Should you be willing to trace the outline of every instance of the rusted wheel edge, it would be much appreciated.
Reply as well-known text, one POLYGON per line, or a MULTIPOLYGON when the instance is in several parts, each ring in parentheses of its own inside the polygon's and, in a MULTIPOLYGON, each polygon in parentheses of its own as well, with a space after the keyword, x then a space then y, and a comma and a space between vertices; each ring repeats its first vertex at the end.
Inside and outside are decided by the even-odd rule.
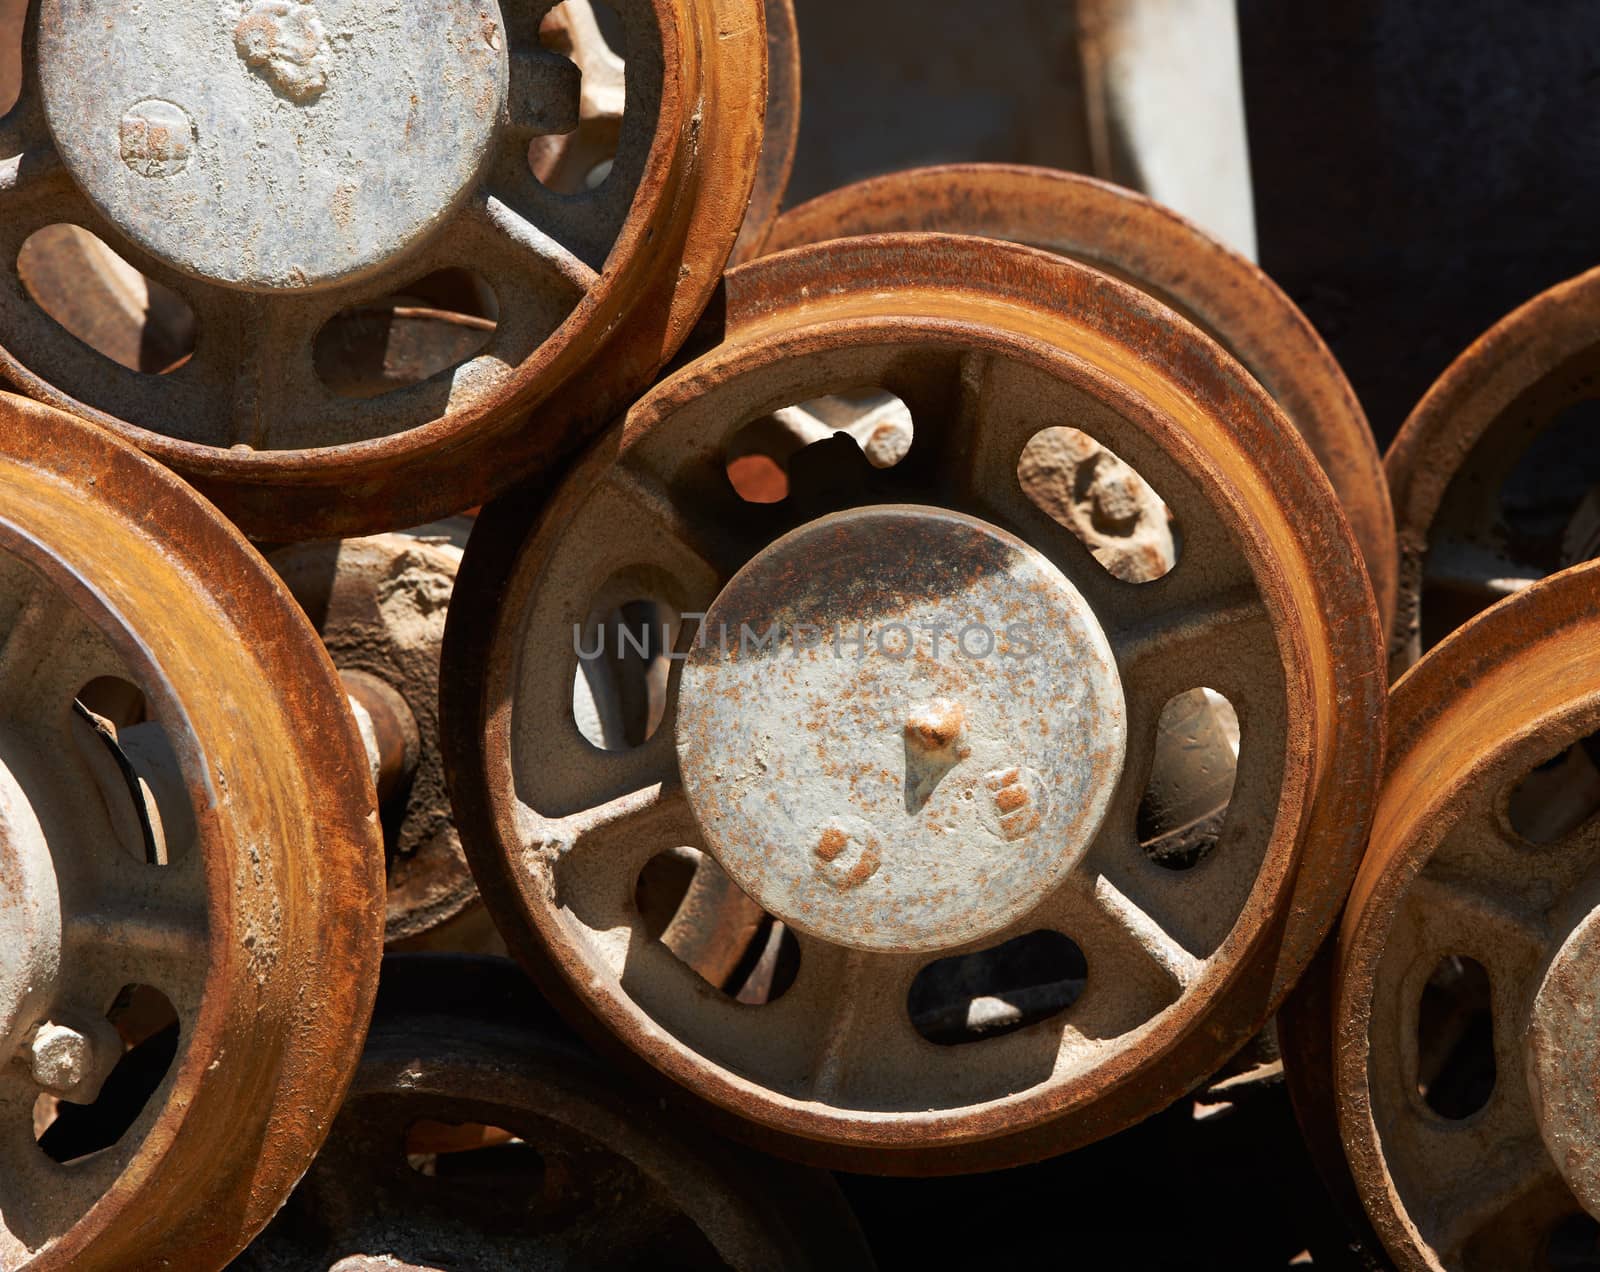
POLYGON ((776 225, 791 176, 797 150, 802 107, 800 45, 793 0, 766 0, 768 91, 761 156, 746 217, 730 259, 730 266, 742 264, 764 253, 776 225))
POLYGON ((284 588, 243 537, 172 474, 98 429, 32 401, 0 394, 0 465, 12 471, 6 519, 28 512, 59 528, 78 515, 105 522, 105 542, 121 542, 117 566, 89 575, 91 602, 140 625, 152 701, 189 726, 206 747, 210 770, 195 773, 196 756, 183 759, 192 803, 222 853, 207 877, 211 926, 233 935, 208 972, 202 1010, 168 1083, 185 1098, 168 1100, 112 1190, 32 1266, 112 1269, 226 1262, 265 1224, 314 1156, 355 1067, 375 992, 382 937, 382 854, 362 749, 330 662, 284 588), (216 685, 259 687, 247 709, 216 685))
MULTIPOLYGON (((388 955, 371 1031, 340 1125, 360 1128, 363 1100, 407 1098, 424 1117, 429 1105, 493 1116, 509 1128, 520 1115, 537 1125, 548 1120, 594 1145, 623 1155, 667 1195, 735 1267, 870 1269, 874 1264, 852 1210, 828 1175, 751 1154, 630 1090, 539 997, 513 962, 502 958, 431 954, 388 955)), ((293 1200, 259 1244, 259 1264, 247 1254, 244 1267, 277 1266, 306 1236, 293 1200)), ((375 1182, 383 1180, 387 1163, 360 1161, 357 1170, 371 1166, 375 1182)), ((329 1146, 338 1145, 342 1131, 336 1127, 329 1146)), ((315 1166, 305 1187, 319 1183, 315 1166)), ((331 1257, 347 1252, 342 1246, 327 1251, 331 1257)), ((335 1243, 356 1234, 335 1233, 335 1243)))
POLYGON ((1421 611, 1424 568, 1432 525, 1461 462, 1519 396, 1600 338, 1600 269, 1594 269, 1541 293, 1490 327, 1449 365, 1410 413, 1383 460, 1394 505, 1399 558, 1398 607, 1391 643, 1391 676, 1398 679, 1421 655, 1421 611))
POLYGON ((1197 324, 1244 364, 1286 413, 1329 474, 1360 545, 1387 632, 1394 627, 1397 575, 1394 521, 1379 453, 1363 410, 1336 359, 1302 312, 1264 272, 1179 214, 1131 190, 1083 175, 1021 165, 959 164, 918 169, 871 179, 820 196, 784 214, 767 243, 769 253, 841 236, 910 231, 968 233, 1020 243, 1063 254, 1106 271, 1144 290, 1197 324))

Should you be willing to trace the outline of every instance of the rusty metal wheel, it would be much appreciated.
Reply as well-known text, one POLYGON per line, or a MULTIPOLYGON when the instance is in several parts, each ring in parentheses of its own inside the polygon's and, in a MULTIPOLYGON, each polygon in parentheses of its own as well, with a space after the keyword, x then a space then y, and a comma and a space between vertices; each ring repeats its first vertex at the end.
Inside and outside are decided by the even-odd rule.
POLYGON ((1385 461, 1395 505, 1400 554, 1399 614, 1391 650, 1391 672, 1396 677, 1468 617, 1543 576, 1600 553, 1600 468, 1591 459, 1595 421, 1591 404, 1600 394, 1600 270, 1594 270, 1544 292, 1500 321, 1463 352, 1426 393, 1394 440, 1385 461))
POLYGON ((1505 1272, 1586 1265, 1600 1231, 1600 1126, 1594 1113, 1596 983, 1597 772, 1589 756, 1600 722, 1600 667, 1593 654, 1600 627, 1600 564, 1586 564, 1548 578, 1487 610, 1429 653, 1393 690, 1390 751, 1367 852, 1327 965, 1293 1001, 1285 1059, 1302 1118, 1327 1159, 1329 1134, 1337 1127, 1360 1198, 1391 1256, 1405 1269, 1490 1269, 1505 1272))
POLYGON ((1331 480, 1360 546, 1387 631, 1393 625, 1397 568, 1394 521, 1377 446, 1359 402, 1333 355, 1300 310, 1261 270, 1177 213, 1133 191, 1077 174, 1026 166, 967 164, 913 170, 875 178, 825 194, 783 215, 767 243, 767 252, 848 236, 909 231, 973 234, 1025 244, 1071 257, 1133 284, 1201 327, 1239 361, 1271 395, 1314 452, 1331 480))
POLYGON ((193 356, 164 376, 140 375, 92 352, 33 304, 16 270, 0 270, 0 371, 29 394, 107 426, 183 473, 256 538, 285 541, 396 529, 463 509, 573 444, 568 432, 621 406, 674 351, 701 311, 738 232, 760 145, 765 49, 759 0, 616 0, 627 43, 627 99, 613 172, 595 189, 562 196, 536 180, 528 158, 533 137, 575 127, 581 75, 571 61, 540 46, 539 20, 552 5, 394 4, 354 17, 301 0, 256 0, 239 8, 135 8, 38 0, 26 29, 23 95, 0 123, 0 253, 9 267, 35 230, 67 222, 91 231, 141 273, 185 300, 198 323, 193 356), (483 351, 450 370, 372 397, 319 372, 319 344, 344 321, 446 274, 477 278, 492 293, 493 327, 483 351))
POLYGON ((470 522, 463 519, 426 528, 421 532, 292 546, 273 551, 268 560, 314 624, 340 674, 360 726, 377 789, 388 865, 387 944, 413 940, 459 919, 477 905, 477 894, 454 826, 438 740, 438 676, 445 617, 470 522))
POLYGON ((1111 1132, 1164 1105, 1214 1070, 1266 1020, 1332 922, 1355 866, 1378 769, 1383 713, 1382 632, 1352 536, 1315 462, 1265 394, 1201 334, 1140 292, 1060 257, 978 238, 914 235, 832 242, 732 270, 702 348, 647 395, 544 503, 510 497, 484 512, 467 552, 446 634, 442 704, 447 767, 473 873, 511 948, 593 1036, 620 1041, 704 1100, 709 1115, 754 1141, 800 1158, 903 1173, 979 1168, 1043 1156, 1111 1132), (1157 489, 1183 530, 1177 567, 1153 583, 1124 583, 1022 492, 1018 465, 1035 434, 1067 421, 1110 449, 1157 489), (639 898, 648 866, 681 847, 703 851, 797 940, 790 983, 755 1006, 718 992, 656 939, 639 898), (1163 862, 1141 850, 1136 821, 1166 704, 1204 686, 1230 698, 1242 732, 1232 803, 1208 854, 1163 862), (603 749, 587 739, 573 707, 585 621, 643 592, 680 620, 659 729, 630 749, 603 749), (865 386, 896 395, 910 412, 915 438, 899 463, 876 469, 848 436, 816 445, 781 503, 742 501, 726 468, 739 427, 788 405, 865 386), (913 1020, 908 998, 969 953, 1044 945, 1081 951, 1078 991, 994 1034, 950 1042, 938 1020, 913 1020), (1009 654, 909 658, 901 635, 859 662, 816 640, 792 649, 782 634, 834 624, 881 642, 896 624, 971 624, 975 612, 1003 633, 1009 654), (740 625, 764 634, 778 621, 781 643, 745 657, 740 625))
MULTIPOLYGON (((570 132, 535 139, 532 152, 534 171, 541 181, 560 192, 579 192, 606 178, 614 163, 626 99, 623 60, 609 45, 591 0, 564 0, 546 15, 542 34, 547 46, 573 59, 583 73, 578 126, 570 132)), ((760 254, 776 220, 793 166, 800 120, 800 75, 799 40, 792 0, 764 0, 768 53, 767 99, 761 155, 746 217, 732 254, 732 263, 739 264, 760 254)))
POLYGON ((0 395, 0 867, 0 1043, 9 1062, 0 1071, 0 1266, 78 1270, 223 1264, 266 1222, 312 1159, 356 1061, 381 955, 381 884, 375 816, 360 745, 329 662, 287 593, 236 531, 169 472, 99 430, 24 398, 0 395))
POLYGON ((351 1093, 320 1156, 278 1219, 234 1266, 237 1272, 353 1272, 397 1268, 489 1272, 508 1267, 739 1269, 867 1269, 873 1265, 849 1208, 827 1175, 775 1162, 713 1138, 633 1094, 568 1032, 509 961, 400 955, 387 960, 372 1029, 351 1093))

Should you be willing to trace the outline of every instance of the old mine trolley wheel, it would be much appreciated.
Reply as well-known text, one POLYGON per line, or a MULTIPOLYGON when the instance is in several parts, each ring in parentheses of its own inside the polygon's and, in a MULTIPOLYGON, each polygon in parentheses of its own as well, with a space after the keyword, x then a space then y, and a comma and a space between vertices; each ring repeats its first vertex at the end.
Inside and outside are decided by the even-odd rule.
POLYGON ((265 1223, 309 1164, 354 1069, 377 977, 382 927, 381 851, 363 753, 330 662, 287 593, 236 531, 168 471, 103 432, 25 398, 0 396, 0 872, 7 904, 0 920, 0 1037, 10 1062, 0 1072, 0 1265, 9 1269, 221 1266, 265 1223))
POLYGON ((1078 174, 1027 166, 967 164, 923 168, 871 179, 823 195, 784 214, 767 243, 769 253, 838 237, 910 231, 973 234, 1025 244, 1076 259, 1132 284, 1188 318, 1234 355, 1269 393, 1309 445, 1329 476, 1360 546, 1386 629, 1392 625, 1395 608, 1396 564, 1395 529, 1381 459, 1363 411, 1340 366, 1302 312, 1261 269, 1177 213, 1133 191, 1078 174))
POLYGON ((1103 1136, 1161 1107, 1211 1072, 1269 1016, 1331 924, 1354 870, 1378 770, 1383 718, 1382 633, 1353 539, 1318 467, 1268 398, 1204 336, 1142 293, 1058 256, 976 238, 919 235, 840 241, 764 259, 730 273, 706 346, 642 399, 543 505, 509 497, 484 513, 467 551, 446 635, 442 703, 447 767, 469 862, 511 948, 582 1026, 627 1046, 700 1098, 725 1127, 794 1157, 892 1173, 976 1169, 1036 1158, 1103 1136), (573 717, 574 625, 646 588, 675 612, 767 623, 825 613, 847 625, 894 601, 922 614, 987 605, 1038 624, 1051 649, 1032 680, 1009 665, 879 661, 855 681, 808 648, 799 680, 682 640, 660 729, 632 751, 598 750, 573 717), (654 940, 634 899, 642 869, 678 844, 702 849, 798 938, 799 971, 788 991, 757 1007, 729 1000, 654 940), (1031 436, 1066 422, 1109 447, 1155 487, 1182 525, 1184 552, 1171 574, 1142 586, 1118 581, 1021 493, 1017 463, 1031 436), (927 964, 1037 932, 1066 934, 1089 967, 1083 993, 1065 1014, 965 1046, 936 1046, 911 1025, 907 991, 927 964), (1234 797, 1215 850, 1188 870, 1165 869, 1140 852, 1134 821, 1165 702, 1203 685, 1230 697, 1243 730, 1234 797), (778 504, 743 503, 725 473, 727 444, 740 425, 789 404, 864 385, 899 396, 916 425, 910 452, 893 468, 873 469, 850 439, 822 444, 811 475, 778 504), (1069 733, 1060 713, 1093 700, 1069 733), (962 831, 937 852, 944 822, 962 831))
POLYGON ((1581 463, 1594 422, 1581 416, 1571 420, 1582 431, 1562 436, 1563 415, 1600 396, 1600 270, 1591 271, 1546 291, 1498 322, 1461 354, 1426 393, 1396 437, 1385 460, 1396 511, 1400 556, 1399 616, 1391 649, 1391 672, 1396 677, 1466 618, 1541 576, 1600 553, 1600 504, 1588 489, 1567 489, 1573 478, 1586 485, 1600 477, 1581 463), (1517 482, 1519 468, 1526 468, 1529 480, 1517 482))
POLYGON ((372 1029, 350 1093, 322 1152, 277 1220, 235 1266, 242 1272, 353 1267, 446 1267, 455 1272, 494 1272, 507 1267, 646 1267, 808 1270, 870 1270, 873 1261, 837 1186, 825 1174, 787 1165, 719 1140, 637 1095, 575 1039, 508 960, 401 954, 387 960, 372 1029))
POLYGON ((461 519, 432 526, 415 535, 391 534, 279 548, 267 558, 318 630, 356 708, 358 723, 372 734, 369 752, 378 789, 387 861, 387 943, 413 940, 457 919, 477 905, 477 893, 454 826, 438 737, 438 673, 446 612, 462 553, 448 532, 463 536, 470 523, 461 519))
MULTIPOLYGON (((589 0, 565 0, 545 17, 545 43, 573 59, 582 73, 578 126, 569 132, 537 138, 532 151, 534 170, 540 180, 560 191, 577 191, 603 178, 610 171, 626 108, 625 61, 611 48, 589 0)), ((732 254, 732 263, 740 263, 759 255, 776 222, 793 166, 800 122, 800 56, 798 32, 792 0, 764 0, 768 55, 768 72, 764 135, 747 213, 732 254)))
POLYGON ((164 376, 139 375, 82 345, 32 302, 16 270, 0 270, 0 373, 31 395, 108 427, 190 478, 251 536, 276 542, 393 530, 463 509, 560 454, 595 412, 602 423, 670 357, 701 312, 738 233, 760 146, 766 41, 758 0, 616 0, 627 41, 626 102, 612 174, 595 189, 560 196, 534 178, 528 152, 535 137, 576 127, 580 74, 572 62, 540 46, 539 22, 552 5, 384 4, 346 31, 340 11, 278 0, 230 6, 137 6, 40 0, 26 30, 23 96, 0 122, 0 252, 9 264, 35 230, 65 221, 90 230, 145 275, 184 299, 198 322, 193 356, 164 376), (493 291, 495 326, 486 348, 451 371, 374 396, 340 394, 319 374, 315 347, 324 329, 442 272, 471 272, 493 291))
POLYGON ((1600 627, 1600 565, 1584 564, 1538 582, 1480 614, 1429 652, 1397 685, 1392 698, 1390 751, 1367 850, 1324 977, 1296 996, 1288 1072, 1303 1119, 1315 1134, 1337 1128, 1360 1199, 1390 1255, 1404 1269, 1529 1270, 1559 1266, 1562 1248, 1592 1248, 1600 1204, 1594 1088, 1596 842, 1592 792, 1573 773, 1587 763, 1587 742, 1600 728, 1600 666, 1593 654, 1600 627))

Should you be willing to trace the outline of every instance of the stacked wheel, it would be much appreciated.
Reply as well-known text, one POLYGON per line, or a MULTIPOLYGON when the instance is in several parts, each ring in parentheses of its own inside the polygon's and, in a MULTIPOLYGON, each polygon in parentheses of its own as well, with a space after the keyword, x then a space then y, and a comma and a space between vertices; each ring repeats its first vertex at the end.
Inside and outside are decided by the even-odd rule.
POLYGON ((1269 1016, 1335 918, 1363 839, 1382 741, 1381 628, 1350 532, 1316 463, 1266 396, 1209 339, 1136 290, 1054 256, 973 238, 892 237, 842 241, 766 259, 730 273, 715 335, 646 396, 540 508, 512 500, 486 511, 468 548, 445 645, 445 750, 468 857, 502 933, 545 990, 600 1042, 623 1045, 693 1094, 731 1132, 798 1158, 887 1172, 949 1171, 1018 1162, 1089 1142, 1158 1109, 1218 1067, 1269 1016), (1017 467, 1033 434, 1059 423, 1082 429, 1127 461, 1160 493, 1183 528, 1183 556, 1155 583, 1123 583, 1022 492, 1017 467), (654 939, 643 899, 646 866, 681 846, 705 855, 796 938, 799 968, 786 992, 753 1006, 719 991, 654 939), (1164 704, 1203 685, 1231 698, 1242 729, 1235 795, 1213 850, 1186 870, 1161 866, 1141 850, 1135 823, 1164 704), (930 966, 1041 933, 1075 942, 1088 966, 1080 997, 1048 1018, 962 1048, 929 1041, 907 1003, 930 966), (849 437, 820 444, 808 477, 777 504, 745 503, 726 474, 730 442, 742 424, 789 405, 864 386, 894 394, 909 409, 916 436, 899 464, 875 469, 849 437), (587 624, 640 595, 674 617, 661 726, 632 750, 604 750, 586 738, 572 705, 587 624), (938 623, 999 633, 982 658, 947 644, 943 663, 882 629, 938 623), (1004 656, 1007 623, 1040 633, 1040 660, 1004 656), (778 640, 752 652, 741 637, 775 628, 778 640), (858 643, 836 662, 834 633, 858 643))

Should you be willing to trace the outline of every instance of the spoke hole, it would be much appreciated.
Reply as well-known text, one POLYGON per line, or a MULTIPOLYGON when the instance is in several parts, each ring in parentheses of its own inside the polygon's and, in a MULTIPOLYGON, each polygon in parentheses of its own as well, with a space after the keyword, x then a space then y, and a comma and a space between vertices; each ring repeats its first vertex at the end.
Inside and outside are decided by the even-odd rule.
POLYGON ((17 271, 32 301, 76 340, 129 370, 149 374, 174 372, 186 363, 195 348, 195 314, 179 294, 142 274, 93 234, 78 226, 64 223, 42 227, 24 241, 17 258, 17 271))
POLYGON ((1600 745, 1600 734, 1574 744, 1538 766, 1511 790, 1506 805, 1507 820, 1514 831, 1529 843, 1542 846, 1561 840, 1590 821, 1600 809, 1600 766, 1596 762, 1597 749, 1600 745))
POLYGON ((610 176, 618 151, 622 117, 626 107, 626 31, 620 15, 602 0, 568 0, 555 6, 541 23, 540 38, 544 48, 573 60, 582 74, 579 126, 566 135, 534 137, 529 146, 529 164, 536 178, 559 194, 574 194, 599 188, 610 176))
POLYGON ((1565 1217, 1552 1228, 1546 1241, 1545 1265, 1549 1272, 1600 1272, 1600 1223, 1586 1213, 1579 1212, 1565 1217))
POLYGON ((1591 443, 1600 420, 1600 401, 1592 400, 1571 406, 1553 418, 1534 438, 1505 479, 1500 491, 1499 511, 1506 542, 1514 560, 1526 563, 1547 574, 1600 554, 1600 457, 1591 443))
POLYGON ((749 423, 735 433, 726 450, 726 473, 735 490, 747 503, 774 504, 788 498, 792 485, 813 485, 838 479, 836 452, 823 446, 841 435, 855 442, 871 469, 891 469, 903 460, 913 443, 914 429, 910 411, 901 399, 879 390, 867 389, 825 396, 782 409, 749 423))
POLYGON ((1493 1094, 1496 1078, 1490 979, 1486 970, 1476 959, 1452 954, 1439 961, 1422 992, 1418 1018, 1418 1091, 1430 1110, 1448 1120, 1465 1120, 1484 1108, 1493 1094))
POLYGON ((162 723, 148 719, 145 698, 135 685, 106 676, 87 684, 74 699, 75 733, 79 754, 88 766, 104 805, 115 839, 131 857, 148 865, 166 866, 183 857, 194 839, 195 827, 186 787, 169 737, 162 723), (108 715, 88 706, 90 700, 105 708, 108 715))
POLYGON ((120 990, 107 1016, 123 1042, 125 1051, 107 1076, 94 1103, 81 1104, 41 1094, 34 1107, 34 1132, 41 1148, 60 1164, 80 1160, 117 1144, 138 1119, 172 1067, 179 1043, 179 1019, 170 1001, 161 991, 147 985, 131 984, 120 990))
POLYGON ((635 902, 648 935, 664 944, 682 962, 724 995, 748 1006, 776 1001, 791 987, 799 970, 800 946, 786 925, 772 918, 734 884, 711 858, 693 848, 681 847, 657 854, 642 869, 635 886, 635 902))
POLYGON ((141 690, 131 683, 116 677, 99 677, 87 683, 77 694, 77 700, 90 711, 120 728, 142 723, 148 718, 146 700, 141 690))
POLYGON ((961 1045, 998 1037, 1054 1017, 1070 1008, 1084 992, 1088 968, 1084 953, 1075 942, 1060 933, 1041 930, 1013 939, 990 949, 936 961, 920 970, 908 993, 908 1010, 914 1027, 923 1038, 938 1045, 961 1045))
POLYGON ((1180 534, 1166 504, 1138 472, 1107 448, 1079 430, 1067 427, 1051 427, 1032 436, 1018 463, 1018 479, 1025 494, 1040 509, 1078 538, 1107 572, 1125 583, 1147 583, 1167 575, 1175 566, 1180 553, 1180 534))
POLYGON ((1170 870, 1188 870, 1203 861, 1217 845, 1233 794, 1239 748, 1239 725, 1233 705, 1222 695, 1204 687, 1179 694, 1168 701, 1159 717, 1151 775, 1138 809, 1136 833, 1148 859, 1170 870))
POLYGON ((638 598, 613 606, 596 606, 582 632, 574 634, 578 661, 573 690, 573 710, 580 732, 594 747, 611 752, 627 751, 644 744, 654 735, 664 719, 672 663, 669 656, 678 638, 680 619, 674 608, 659 599, 638 598))
POLYGON ((538 1183, 545 1173, 544 1156, 506 1128, 475 1122, 452 1123, 422 1119, 408 1127, 405 1138, 405 1156, 412 1170, 427 1177, 477 1181, 509 1180, 512 1176, 520 1181, 538 1183))
POLYGON ((461 267, 435 271, 385 298, 346 309, 329 320, 319 332, 314 345, 314 364, 320 380, 332 392, 341 398, 368 399, 417 384, 467 362, 490 344, 497 327, 499 307, 495 293, 477 273, 461 267))
POLYGON ((20 95, 22 74, 22 36, 29 0, 0 0, 0 115, 4 115, 15 105, 20 95))
MULTIPOLYGON (((1437 515, 1426 564, 1422 616, 1422 648, 1428 649, 1486 607, 1531 581, 1600 554, 1600 453, 1590 444, 1600 419, 1600 400, 1572 404, 1552 415, 1529 401, 1508 409, 1500 425, 1488 431, 1454 474, 1437 515)), ((1538 396, 1548 391, 1542 384, 1531 391, 1538 396)))

